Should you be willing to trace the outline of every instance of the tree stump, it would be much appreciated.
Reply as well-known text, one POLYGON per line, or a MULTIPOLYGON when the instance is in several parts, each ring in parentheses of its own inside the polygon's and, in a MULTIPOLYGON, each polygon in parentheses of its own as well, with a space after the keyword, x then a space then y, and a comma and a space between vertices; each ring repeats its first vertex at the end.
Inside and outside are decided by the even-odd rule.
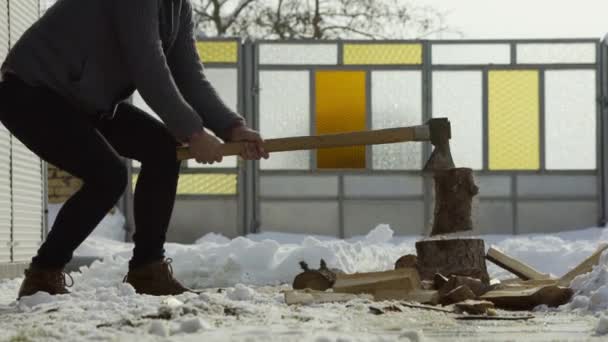
POLYGON ((471 208, 472 198, 477 195, 479 190, 474 181, 471 169, 465 168, 457 168, 446 170, 438 170, 434 172, 435 190, 435 204, 434 219, 431 236, 456 232, 472 230, 473 226, 471 218, 471 208))
POLYGON ((422 280, 433 280, 435 275, 439 273, 447 277, 454 275, 470 277, 480 279, 484 284, 489 285, 489 276, 486 267, 484 241, 480 239, 449 239, 445 240, 433 240, 419 241, 416 243, 417 257, 417 267, 422 280))

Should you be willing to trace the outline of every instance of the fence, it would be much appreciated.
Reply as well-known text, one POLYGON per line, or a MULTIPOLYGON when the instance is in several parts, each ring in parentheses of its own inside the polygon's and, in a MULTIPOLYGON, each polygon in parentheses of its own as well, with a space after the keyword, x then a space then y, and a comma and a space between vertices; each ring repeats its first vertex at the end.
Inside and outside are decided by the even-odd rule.
MULTIPOLYGON (((606 48, 596 39, 568 39, 563 40, 353 41, 267 41, 239 43, 233 40, 199 42, 200 51, 209 76, 223 97, 231 101, 266 138, 418 125, 433 117, 449 117, 453 126, 452 147, 456 165, 476 169, 476 179, 481 189, 475 213, 475 224, 480 233, 529 233, 581 228, 605 223, 603 133, 602 106, 598 105, 602 87, 601 54, 606 48)), ((278 153, 266 161, 238 164, 233 160, 219 168, 196 169, 192 163, 185 167, 173 227, 177 240, 185 241, 209 231, 221 232, 230 236, 249 232, 266 231, 298 232, 349 237, 365 233, 377 223, 389 223, 398 234, 420 234, 429 227, 433 206, 432 180, 422 176, 420 171, 431 150, 430 144, 405 143, 392 145, 278 153), (210 189, 225 188, 229 183, 231 192, 218 194, 210 189), (197 192, 184 187, 200 181, 197 192)))
MULTIPOLYGON (((45 224, 44 214, 46 193, 46 168, 39 158, 32 153, 0 124, 0 274, 6 275, 15 274, 19 267, 23 267, 36 252, 44 236, 45 224)), ((39 0, 0 0, 0 60, 4 60, 9 49, 32 23, 39 17, 39 0)))

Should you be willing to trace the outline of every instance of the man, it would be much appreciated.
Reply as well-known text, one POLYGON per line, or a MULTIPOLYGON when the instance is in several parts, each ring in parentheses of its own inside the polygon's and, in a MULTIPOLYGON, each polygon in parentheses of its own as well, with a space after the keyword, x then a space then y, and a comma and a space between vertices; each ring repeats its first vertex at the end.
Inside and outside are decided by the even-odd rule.
POLYGON ((83 180, 83 187, 63 205, 46 240, 32 261, 19 292, 20 297, 43 291, 53 294, 68 293, 63 269, 72 257, 72 253, 86 238, 120 197, 127 185, 127 170, 120 156, 139 160, 142 164, 134 195, 135 245, 126 280, 140 293, 155 295, 170 295, 182 293, 188 290, 173 278, 170 259, 165 260, 163 246, 174 202, 179 172, 176 149, 179 144, 187 143, 192 154, 199 163, 212 163, 223 160, 219 150, 221 142, 202 128, 208 128, 224 141, 247 141, 241 156, 247 159, 267 158, 258 133, 246 127, 243 118, 228 108, 220 99, 212 86, 205 78, 193 38, 192 6, 189 0, 59 0, 44 16, 27 31, 10 52, 3 66, 0 87, 0 120, 16 137, 41 158, 83 180), (162 119, 165 125, 124 101, 136 90, 162 119))

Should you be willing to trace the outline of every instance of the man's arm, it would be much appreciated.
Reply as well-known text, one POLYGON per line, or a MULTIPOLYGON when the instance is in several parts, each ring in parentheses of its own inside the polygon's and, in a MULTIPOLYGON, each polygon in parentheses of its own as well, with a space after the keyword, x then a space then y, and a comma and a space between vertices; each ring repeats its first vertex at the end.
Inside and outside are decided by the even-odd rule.
POLYGON ((113 18, 122 54, 135 85, 142 97, 155 113, 159 115, 176 138, 182 141, 188 141, 193 134, 202 130, 203 120, 183 97, 178 88, 170 70, 163 50, 159 32, 159 0, 131 0, 127 1, 115 0, 113 18))
POLYGON ((168 57, 168 62, 178 86, 186 100, 205 121, 205 126, 210 129, 219 137, 226 141, 231 139, 231 130, 236 127, 245 125, 244 119, 227 106, 221 99, 204 74, 204 69, 195 46, 194 35, 194 25, 192 17, 192 8, 190 0, 184 0, 181 11, 180 26, 177 38, 168 57))

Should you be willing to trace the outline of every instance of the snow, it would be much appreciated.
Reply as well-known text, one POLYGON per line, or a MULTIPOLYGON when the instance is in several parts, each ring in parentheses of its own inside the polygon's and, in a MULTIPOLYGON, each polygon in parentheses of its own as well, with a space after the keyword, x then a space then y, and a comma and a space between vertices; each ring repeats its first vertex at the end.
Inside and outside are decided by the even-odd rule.
MULTIPOLYGON (((71 294, 56 296, 40 293, 15 301, 21 279, 0 281, 0 339, 15 337, 37 340, 79 341, 84 340, 147 340, 196 341, 200 340, 269 341, 295 340, 308 341, 406 341, 449 340, 455 332, 463 340, 489 340, 499 331, 549 338, 557 331, 553 338, 563 340, 579 340, 606 333, 608 322, 599 315, 608 311, 608 252, 602 256, 600 264, 590 273, 577 278, 571 283, 577 294, 570 303, 558 309, 540 308, 533 313, 539 317, 529 323, 487 322, 458 322, 442 313, 403 308, 403 312, 376 316, 369 313, 370 302, 359 299, 347 303, 289 307, 285 305, 281 291, 288 289, 293 277, 300 272, 298 262, 303 260, 316 269, 322 257, 330 267, 339 268, 348 273, 391 269, 398 257, 415 251, 414 243, 422 236, 394 237, 389 225, 380 225, 366 235, 345 240, 328 237, 266 233, 230 239, 217 234, 208 234, 192 245, 166 244, 167 257, 172 257, 175 276, 190 287, 207 289, 204 293, 165 297, 137 295, 131 286, 122 282, 133 245, 115 240, 122 225, 119 215, 113 223, 101 230, 102 234, 90 237, 77 251, 82 255, 103 257, 103 262, 98 261, 71 274, 75 283, 71 294)), ((600 242, 608 240, 608 229, 591 228, 586 230, 549 235, 483 236, 487 247, 493 245, 544 272, 560 276, 594 252, 600 242)), ((494 277, 511 277, 499 268, 490 266, 489 271, 494 277)))
POLYGON ((596 333, 600 335, 603 335, 608 334, 608 316, 602 314, 598 321, 598 323, 596 329, 596 333))

